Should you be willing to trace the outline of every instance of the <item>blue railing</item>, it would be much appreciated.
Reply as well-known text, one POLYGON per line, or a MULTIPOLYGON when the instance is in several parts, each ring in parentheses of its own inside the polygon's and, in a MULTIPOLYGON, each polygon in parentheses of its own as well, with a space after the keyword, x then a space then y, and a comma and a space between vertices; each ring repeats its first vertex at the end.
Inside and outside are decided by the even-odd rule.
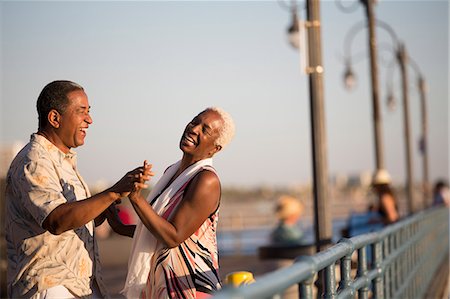
POLYGON ((225 288, 216 294, 215 299, 234 298, 278 298, 289 288, 298 284, 298 295, 302 298, 352 298, 356 297, 361 298, 423 298, 434 275, 448 255, 449 251, 449 210, 445 208, 434 208, 416 214, 397 223, 389 226, 378 232, 370 233, 342 240, 335 245, 314 255, 298 257, 293 265, 267 274, 256 279, 255 283, 237 288, 225 288), (323 277, 320 297, 317 293, 317 276, 323 277), (338 270, 339 279, 335 277, 338 270))

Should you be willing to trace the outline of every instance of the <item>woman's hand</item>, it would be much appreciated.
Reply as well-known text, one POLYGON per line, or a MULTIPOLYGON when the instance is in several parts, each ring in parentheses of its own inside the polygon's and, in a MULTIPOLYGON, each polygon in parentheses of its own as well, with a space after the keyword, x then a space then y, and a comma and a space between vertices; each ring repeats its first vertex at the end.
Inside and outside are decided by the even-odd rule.
POLYGON ((135 191, 135 189, 139 188, 139 191, 148 187, 145 183, 147 181, 154 175, 151 171, 152 165, 149 165, 145 159, 144 166, 138 167, 130 171, 115 184, 110 188, 106 191, 117 193, 119 196, 119 198, 128 196, 131 192, 135 191))
POLYGON ((136 200, 141 196, 141 191, 146 188, 148 187, 148 185, 144 183, 149 180, 154 174, 151 170, 153 165, 149 164, 148 164, 147 160, 145 160, 142 168, 142 172, 139 175, 139 176, 138 180, 134 183, 134 187, 133 190, 128 196, 131 201, 135 201, 136 200))

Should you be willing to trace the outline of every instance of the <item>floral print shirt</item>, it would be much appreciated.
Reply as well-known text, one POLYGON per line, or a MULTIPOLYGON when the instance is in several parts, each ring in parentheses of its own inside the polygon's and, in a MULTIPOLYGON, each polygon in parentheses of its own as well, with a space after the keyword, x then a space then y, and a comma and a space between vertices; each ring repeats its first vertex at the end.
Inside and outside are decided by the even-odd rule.
POLYGON ((46 218, 55 208, 64 203, 78 201, 91 196, 86 184, 78 173, 76 166, 76 153, 72 151, 66 154, 61 151, 43 136, 37 134, 33 134, 30 141, 18 154, 13 161, 8 172, 6 190, 6 233, 8 266, 7 270, 8 290, 8 297, 33 297, 44 290, 59 285, 66 287, 71 293, 78 297, 88 296, 92 293, 91 288, 95 278, 102 293, 106 294, 100 274, 100 267, 97 246, 94 239, 94 221, 76 229, 70 230, 58 235, 54 235, 42 228, 42 224, 46 218))

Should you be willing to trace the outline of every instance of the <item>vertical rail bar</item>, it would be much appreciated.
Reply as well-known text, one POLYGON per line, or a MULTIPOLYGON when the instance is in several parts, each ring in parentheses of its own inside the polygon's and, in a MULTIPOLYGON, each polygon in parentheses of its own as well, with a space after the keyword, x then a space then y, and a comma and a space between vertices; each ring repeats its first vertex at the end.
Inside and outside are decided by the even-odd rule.
MULTIPOLYGON (((388 265, 386 265, 384 269, 384 293, 386 298, 390 298, 390 266, 388 265)), ((384 236, 383 243, 384 258, 387 258, 389 255, 389 236, 385 237, 384 236)))
POLYGON ((325 295, 324 297, 328 299, 332 299, 336 298, 336 288, 335 269, 335 265, 333 262, 332 264, 326 267, 325 274, 325 295))
POLYGON ((299 298, 306 299, 313 299, 313 287, 314 279, 315 275, 313 275, 303 282, 299 283, 298 287, 299 293, 299 298))
POLYGON ((350 286, 351 282, 351 254, 347 255, 341 259, 341 265, 340 270, 341 280, 339 284, 339 289, 340 291, 346 289, 350 286))
MULTIPOLYGON (((383 273, 383 269, 381 268, 382 260, 382 243, 383 242, 379 241, 372 245, 373 247, 373 263, 372 267, 373 269, 377 269, 378 273, 383 273)), ((373 286, 373 290, 374 298, 380 299, 384 299, 383 288, 384 288, 383 283, 383 278, 384 277, 380 276, 374 279, 373 286)))
MULTIPOLYGON (((367 275, 367 270, 368 272, 367 265, 367 246, 365 246, 359 249, 358 250, 358 262, 357 277, 363 277, 367 275)), ((368 298, 368 294, 369 288, 365 286, 358 290, 358 298, 361 299, 366 299, 368 298)))

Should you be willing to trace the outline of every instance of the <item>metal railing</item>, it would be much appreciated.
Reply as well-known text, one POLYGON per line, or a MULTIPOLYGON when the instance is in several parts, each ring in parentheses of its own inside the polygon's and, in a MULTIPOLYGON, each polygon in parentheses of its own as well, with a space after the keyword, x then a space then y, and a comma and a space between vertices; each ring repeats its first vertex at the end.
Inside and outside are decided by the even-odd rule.
POLYGON ((334 298, 423 298, 433 276, 449 253, 449 208, 432 208, 409 217, 378 232, 370 233, 339 241, 336 245, 314 255, 310 256, 302 256, 296 259, 295 263, 291 266, 274 271, 257 278, 255 283, 237 288, 225 288, 215 295, 214 299, 233 298, 279 298, 290 287, 298 285, 298 296, 302 298, 313 298, 317 297, 334 298), (317 295, 317 288, 315 282, 318 276, 322 277, 324 282, 320 296, 317 295), (336 278, 337 269, 340 279, 336 278))

